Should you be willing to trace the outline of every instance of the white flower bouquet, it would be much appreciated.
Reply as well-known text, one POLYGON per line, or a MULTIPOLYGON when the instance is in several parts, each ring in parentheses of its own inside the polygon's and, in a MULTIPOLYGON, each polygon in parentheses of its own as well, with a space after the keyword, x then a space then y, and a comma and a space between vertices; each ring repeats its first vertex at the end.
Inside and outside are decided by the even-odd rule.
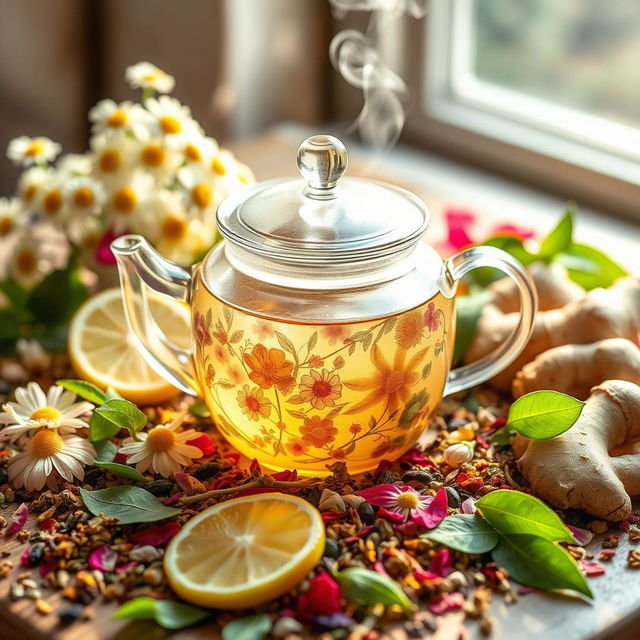
POLYGON ((126 69, 126 78, 131 87, 142 89, 141 103, 102 100, 88 112, 92 127, 90 150, 83 154, 68 154, 57 158, 62 146, 44 137, 20 137, 9 142, 7 157, 25 169, 18 180, 16 197, 0 199, 0 290, 5 297, 0 302, 0 343, 10 343, 40 324, 51 326, 63 324, 85 296, 77 267, 83 265, 115 282, 115 262, 108 245, 115 237, 130 232, 144 234, 164 256, 186 265, 195 262, 219 239, 215 223, 216 206, 229 194, 255 181, 249 168, 204 133, 202 127, 192 118, 190 109, 166 94, 173 90, 174 78, 155 66, 144 61, 126 69))

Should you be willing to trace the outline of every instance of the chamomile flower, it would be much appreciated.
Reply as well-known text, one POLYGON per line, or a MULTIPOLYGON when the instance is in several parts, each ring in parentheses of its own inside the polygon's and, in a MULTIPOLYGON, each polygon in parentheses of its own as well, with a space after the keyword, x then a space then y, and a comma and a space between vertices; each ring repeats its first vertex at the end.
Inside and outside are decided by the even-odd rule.
POLYGON ((14 279, 17 283, 26 288, 31 288, 37 284, 54 269, 53 263, 44 255, 42 244, 32 234, 21 233, 19 237, 13 246, 9 254, 6 265, 9 276, 14 279))
POLYGON ((36 204, 37 209, 41 217, 54 223, 59 224, 66 215, 67 209, 63 191, 63 181, 57 173, 53 172, 49 174, 49 180, 40 188, 38 201, 36 204))
POLYGON ((2 406, 4 413, 0 413, 0 423, 7 425, 0 432, 0 438, 14 441, 19 437, 32 431, 45 428, 51 430, 58 430, 62 433, 73 433, 77 428, 88 427, 88 423, 79 417, 93 410, 93 405, 87 401, 76 402, 76 394, 65 390, 57 385, 51 386, 46 395, 38 383, 30 382, 27 386, 16 389, 15 394, 16 401, 7 403, 2 406))
POLYGON ((168 145, 174 148, 180 148, 186 138, 201 132, 200 126, 192 119, 190 109, 180 103, 177 99, 166 96, 161 96, 157 98, 151 98, 146 101, 145 106, 151 116, 150 129, 153 137, 160 138, 168 145))
POLYGON ((90 215, 101 207, 105 199, 105 192, 99 181, 87 176, 78 176, 68 180, 64 187, 64 195, 68 206, 73 214, 90 215))
POLYGON ((221 198, 219 194, 213 173, 203 165, 197 164, 193 164, 180 169, 178 173, 178 180, 183 188, 183 195, 186 208, 192 215, 196 216, 204 222, 210 221, 221 198))
POLYGON ((135 167, 135 151, 137 147, 136 142, 130 138, 123 136, 110 138, 103 135, 92 137, 90 144, 92 148, 94 158, 93 163, 93 176, 106 183, 116 182, 124 180, 131 174, 135 167))
POLYGON ((108 224, 116 234, 132 227, 144 211, 153 186, 153 181, 150 175, 140 172, 136 172, 130 176, 128 180, 113 186, 107 196, 104 207, 107 216, 108 224))
POLYGON ((73 435, 67 434, 63 435, 56 430, 48 429, 40 429, 28 442, 26 450, 10 458, 8 464, 8 473, 11 484, 15 487, 24 486, 29 492, 41 489, 47 482, 55 486, 55 477, 51 474, 55 471, 67 481, 72 482, 74 478, 81 480, 85 477, 83 465, 89 465, 95 463, 96 453, 94 447, 86 439, 73 435))
POLYGON ((27 216, 24 210, 22 202, 18 197, 8 198, 0 197, 0 239, 5 238, 17 229, 23 226, 27 220, 27 216))
POLYGON ((192 429, 178 431, 184 416, 180 415, 169 424, 156 426, 147 432, 139 432, 138 436, 142 441, 136 441, 131 438, 125 438, 118 452, 127 456, 127 464, 135 464, 138 471, 143 472, 149 469, 163 476, 168 477, 180 471, 182 467, 189 465, 193 459, 203 456, 201 449, 186 443, 198 437, 198 433, 192 429))
POLYGON ((151 139, 141 144, 137 153, 138 166, 152 175, 158 184, 162 184, 170 178, 174 176, 178 168, 182 163, 183 159, 180 153, 176 150, 163 144, 162 139, 151 139))
POLYGON ((199 253, 206 247, 204 243, 205 237, 202 226, 198 220, 189 219, 185 210, 180 195, 173 191, 162 190, 151 200, 144 226, 150 239, 160 253, 169 259, 181 263, 190 263, 195 255, 199 253))
POLYGON ((127 81, 132 88, 150 89, 162 93, 170 93, 173 89, 175 85, 175 81, 173 77, 154 65, 148 62, 140 62, 131 66, 126 69, 125 76, 127 81))
POLYGON ((130 131, 136 138, 145 139, 148 135, 147 125, 150 120, 148 113, 141 106, 128 101, 119 104, 110 99, 104 99, 97 103, 89 112, 89 118, 93 125, 92 129, 94 133, 104 133, 107 137, 118 136, 130 131))
POLYGON ((64 178, 68 178, 76 176, 88 176, 92 169, 92 159, 91 154, 87 153, 83 154, 76 154, 70 153, 62 156, 56 164, 56 168, 59 175, 64 176, 64 178))
POLYGON ((87 216, 74 216, 69 222, 67 226, 67 232, 69 237, 74 244, 84 250, 94 252, 104 234, 104 224, 98 216, 93 215, 87 216))
POLYGON ((17 165, 28 166, 52 161, 61 152, 61 146, 57 143, 45 137, 41 137, 31 138, 27 136, 21 136, 10 141, 7 150, 7 156, 17 165))
POLYGON ((210 164, 214 156, 218 155, 219 148, 215 139, 196 134, 192 134, 184 139, 182 150, 184 160, 188 163, 193 163, 210 164))
POLYGON ((31 167, 22 173, 18 181, 17 194, 22 200, 26 207, 30 207, 34 206, 38 199, 43 186, 50 181, 51 174, 51 170, 40 167, 31 167))

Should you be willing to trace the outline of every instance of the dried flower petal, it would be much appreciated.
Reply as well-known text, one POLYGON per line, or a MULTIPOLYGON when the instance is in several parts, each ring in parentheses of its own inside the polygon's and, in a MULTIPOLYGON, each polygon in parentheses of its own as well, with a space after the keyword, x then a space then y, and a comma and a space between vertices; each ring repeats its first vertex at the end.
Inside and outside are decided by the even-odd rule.
POLYGON ((5 536, 10 536, 18 532, 23 528, 26 523, 28 515, 28 508, 25 503, 21 503, 15 511, 12 516, 12 521, 8 526, 5 532, 5 536))
POLYGON ((167 522, 158 526, 150 526, 130 534, 129 539, 139 545, 144 545, 161 546, 165 544, 180 531, 181 525, 176 522, 167 522))
POLYGON ((452 593, 445 593, 437 602, 430 605, 429 610, 433 613, 439 615, 452 611, 461 609, 465 603, 465 598, 463 594, 459 592, 454 592, 452 593))
POLYGON ((471 497, 463 501, 460 507, 461 513, 466 514, 474 514, 476 511, 475 500, 471 497))
POLYGON ((414 447, 406 452, 400 457, 399 461, 407 463, 424 467, 437 468, 437 466, 418 449, 414 447))
POLYGON ((443 547, 434 554, 429 565, 429 571, 441 577, 445 577, 453 571, 452 557, 450 549, 443 547))
POLYGON ((579 564, 586 576, 591 577, 599 576, 604 574, 606 570, 604 566, 598 562, 586 560, 580 560, 579 564))
POLYGON ((174 473, 174 479, 177 485, 188 495, 192 495, 205 492, 206 488, 202 482, 193 476, 183 472, 174 473))
POLYGON ((99 546, 91 552, 88 558, 88 564, 91 569, 109 572, 113 571, 116 565, 118 554, 106 545, 99 546))
POLYGON ((341 594, 339 586, 329 573, 325 572, 315 576, 310 582, 307 591, 298 596, 297 605, 297 615, 303 619, 308 619, 319 615, 328 616, 333 614, 342 612, 341 599, 341 594))
POLYGON ((196 447, 202 451, 203 456, 209 456, 213 454, 216 450, 216 446, 211 437, 204 433, 201 433, 198 437, 192 440, 188 440, 186 444, 196 447))
POLYGON ((444 518, 447 514, 448 502, 447 494, 445 489, 441 488, 436 495, 427 508, 419 511, 413 515, 413 521, 419 525, 431 529, 437 526, 444 518))
POLYGON ((581 528, 570 525, 566 525, 573 535, 574 539, 579 546, 585 546, 589 544, 593 539, 594 535, 591 531, 581 528))

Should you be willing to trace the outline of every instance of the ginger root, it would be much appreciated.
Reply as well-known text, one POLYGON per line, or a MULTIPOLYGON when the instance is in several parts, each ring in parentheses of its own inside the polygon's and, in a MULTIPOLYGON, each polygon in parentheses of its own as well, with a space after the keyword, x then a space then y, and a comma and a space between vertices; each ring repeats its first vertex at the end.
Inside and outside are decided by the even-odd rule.
MULTIPOLYGON (((568 344, 586 344, 610 338, 625 338, 635 342, 640 328, 640 279, 626 277, 618 280, 608 289, 594 289, 580 299, 572 301, 560 308, 539 312, 536 317, 532 334, 528 344, 518 358, 506 369, 491 380, 492 386, 504 391, 510 390, 515 373, 541 353, 555 347, 568 344)), ((480 316, 476 334, 465 354, 465 362, 473 362, 494 351, 510 334, 520 321, 518 313, 503 313, 493 305, 487 305, 480 316)))
MULTIPOLYGON (((569 278, 565 268, 555 263, 535 262, 527 268, 534 281, 538 296, 538 310, 544 311, 561 307, 568 303, 579 299, 585 296, 585 290, 569 278)), ((519 311, 519 295, 515 283, 509 278, 505 277, 492 283, 489 288, 492 295, 492 304, 503 313, 509 313, 519 311)))
POLYGON ((589 396, 591 388, 605 380, 623 380, 640 385, 640 348, 625 338, 612 338, 590 344, 582 345, 573 344, 556 347, 544 352, 517 372, 512 384, 512 391, 515 398, 534 391, 548 389, 561 392, 584 400, 589 396))
POLYGON ((610 379, 594 389, 578 419, 571 429, 553 439, 530 441, 519 436, 515 439, 513 448, 518 460, 518 466, 538 496, 557 507, 581 509, 596 517, 611 521, 620 521, 632 514, 631 497, 640 495, 640 455, 621 455, 613 458, 609 453, 626 442, 640 437, 640 386, 629 382, 610 379))

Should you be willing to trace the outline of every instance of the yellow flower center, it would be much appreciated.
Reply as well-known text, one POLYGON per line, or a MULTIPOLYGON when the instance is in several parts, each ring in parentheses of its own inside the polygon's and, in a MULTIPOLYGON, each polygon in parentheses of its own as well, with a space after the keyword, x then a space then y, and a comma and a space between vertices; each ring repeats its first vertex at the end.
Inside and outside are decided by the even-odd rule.
POLYGON ((156 426, 148 433, 147 444, 148 448, 155 452, 162 452, 172 449, 175 443, 175 434, 168 428, 160 426, 156 426))
POLYGON ((48 422, 53 422, 58 421, 61 417, 61 413, 57 408, 47 406, 37 409, 30 414, 30 419, 36 421, 44 420, 48 422))
POLYGON ((45 212, 49 215, 55 215, 59 210, 62 205, 63 201, 61 191, 58 189, 53 189, 46 194, 43 200, 43 205, 45 212))
POLYGON ((186 231, 187 226, 185 221, 177 216, 170 214, 165 217, 162 223, 161 230, 162 235, 167 239, 173 241, 178 241, 183 238, 186 231))
POLYGON ((33 140, 25 150, 25 155, 33 157, 41 155, 43 152, 43 147, 41 143, 33 140))
POLYGON ((197 206, 201 208, 205 208, 210 205, 212 198, 212 192, 211 187, 203 183, 199 183, 194 186, 192 190, 192 197, 193 201, 197 206))
POLYGON ((411 492, 401 492, 396 498, 396 504, 400 507, 406 509, 415 509, 419 505, 419 501, 417 495, 411 492))
POLYGON ((5 217, 0 219, 0 237, 8 235, 12 231, 13 227, 13 220, 9 217, 5 217))
POLYGON ((142 79, 146 82, 150 83, 156 80, 158 77, 157 75, 152 73, 148 73, 143 76, 142 79))
POLYGON ((181 124, 178 119, 172 116, 166 115, 161 117, 159 121, 162 129, 165 134, 175 134, 179 133, 182 129, 181 124))
POLYGON ((46 458, 56 454, 63 450, 64 444, 62 437, 55 430, 47 429, 42 429, 34 435, 30 443, 30 453, 37 458, 46 458))
POLYGON ((23 192, 22 196, 23 200, 27 203, 31 202, 37 191, 37 185, 31 184, 26 186, 23 192))
POLYGON ((193 161, 202 161, 202 155, 198 147, 191 143, 188 143, 185 147, 184 152, 187 158, 193 161))
POLYGON ((220 157, 215 156, 212 161, 212 168, 216 174, 220 175, 224 175, 228 172, 224 164, 220 158, 220 157))
POLYGON ((149 144, 144 147, 141 156, 143 163, 151 167, 159 167, 164 163, 165 157, 165 151, 159 144, 149 144))
POLYGON ((106 121, 107 126, 114 128, 118 128, 122 127, 127 124, 128 118, 127 113, 120 108, 109 115, 106 121))
POLYGON ((113 150, 102 152, 99 161, 100 169, 104 172, 115 172, 120 167, 121 161, 119 152, 113 150))
POLYGON ((26 275, 33 273, 37 267, 37 258, 33 251, 29 249, 21 249, 17 254, 15 260, 15 265, 18 271, 26 275))
POLYGON ((94 200, 94 195, 92 189, 88 187, 81 187, 74 192, 73 199, 75 204, 79 207, 88 207, 92 205, 94 200))
POLYGON ((137 203, 137 198, 135 192, 129 187, 123 187, 116 192, 113 197, 113 206, 121 213, 128 214, 134 209, 137 203))

